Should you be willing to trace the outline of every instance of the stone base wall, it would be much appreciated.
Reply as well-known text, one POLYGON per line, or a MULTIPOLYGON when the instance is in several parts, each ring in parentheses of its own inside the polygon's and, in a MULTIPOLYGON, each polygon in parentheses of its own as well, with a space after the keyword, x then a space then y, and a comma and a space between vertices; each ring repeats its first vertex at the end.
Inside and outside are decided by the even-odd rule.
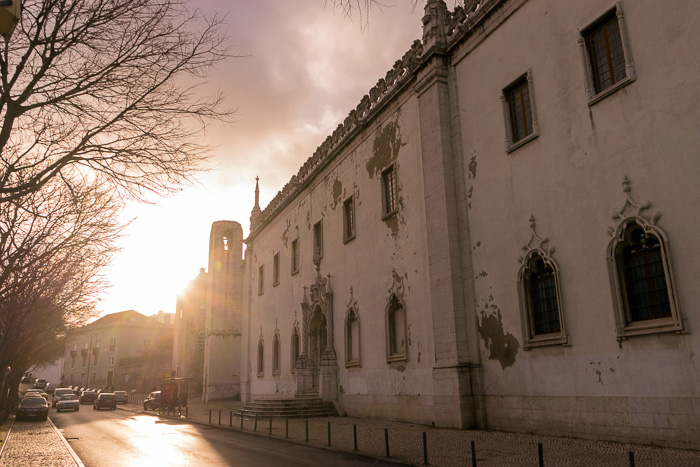
POLYGON ((651 397, 629 396, 486 396, 486 413, 488 429, 563 436, 628 443, 644 444, 689 449, 700 449, 700 397, 651 397))
POLYGON ((430 425, 434 422, 433 396, 422 396, 400 395, 340 394, 338 400, 348 416, 385 419, 430 425))

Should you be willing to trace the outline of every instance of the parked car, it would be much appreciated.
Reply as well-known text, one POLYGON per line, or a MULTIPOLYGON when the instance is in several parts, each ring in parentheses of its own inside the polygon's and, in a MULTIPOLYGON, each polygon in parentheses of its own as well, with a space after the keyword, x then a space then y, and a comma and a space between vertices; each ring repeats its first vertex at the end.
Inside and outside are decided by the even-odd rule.
POLYGON ((31 383, 31 378, 28 376, 24 376, 23 378, 22 376, 20 383, 24 384, 28 384, 31 383))
POLYGON ((148 397, 144 400, 143 404, 144 410, 160 409, 161 391, 155 391, 150 393, 148 397))
POLYGON ((128 401, 128 396, 126 391, 114 391, 115 396, 118 404, 123 403, 127 403, 128 401))
POLYGON ((79 397, 74 394, 70 393, 68 394, 63 394, 57 402, 56 407, 57 413, 65 410, 71 410, 80 411, 80 402, 79 397))
POLYGON ((47 383, 47 380, 45 379, 37 379, 34 384, 34 388, 37 389, 44 389, 47 383))
POLYGON ((93 409, 97 410, 101 408, 108 408, 111 410, 116 410, 117 405, 115 393, 108 393, 102 392, 104 393, 99 394, 95 400, 93 404, 93 409))
POLYGON ((54 392, 52 400, 52 403, 53 407, 57 407, 57 403, 63 395, 70 394, 74 394, 72 389, 70 388, 57 388, 54 392))
POLYGON ((36 396, 25 396, 20 403, 15 418, 16 420, 27 419, 47 420, 49 408, 47 400, 42 397, 36 396))
POLYGON ((89 389, 85 389, 81 394, 79 399, 81 404, 89 404, 94 402, 98 396, 97 395, 94 390, 89 389))

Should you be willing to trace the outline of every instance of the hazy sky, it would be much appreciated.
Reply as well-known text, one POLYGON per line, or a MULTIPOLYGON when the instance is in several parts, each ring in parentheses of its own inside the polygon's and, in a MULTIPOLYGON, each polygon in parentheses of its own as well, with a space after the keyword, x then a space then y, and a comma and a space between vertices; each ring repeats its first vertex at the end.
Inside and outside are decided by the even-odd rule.
POLYGON ((369 30, 362 31, 360 17, 346 18, 323 0, 191 0, 191 4, 209 15, 225 15, 230 44, 234 53, 245 57, 231 59, 219 66, 209 81, 211 92, 224 91, 227 106, 238 109, 237 121, 231 126, 214 126, 206 133, 206 141, 214 146, 213 170, 198 177, 201 184, 166 199, 154 199, 155 205, 136 205, 129 208, 127 216, 135 219, 127 229, 121 243, 122 252, 114 261, 107 277, 113 285, 97 306, 104 314, 133 309, 150 316, 158 311, 174 312, 176 296, 207 265, 209 232, 212 222, 219 220, 235 220, 241 224, 246 236, 249 231, 249 219, 254 200, 255 177, 260 175, 261 207, 265 206, 369 90, 421 35, 422 4, 414 11, 409 0, 385 0, 394 7, 371 11, 369 30))

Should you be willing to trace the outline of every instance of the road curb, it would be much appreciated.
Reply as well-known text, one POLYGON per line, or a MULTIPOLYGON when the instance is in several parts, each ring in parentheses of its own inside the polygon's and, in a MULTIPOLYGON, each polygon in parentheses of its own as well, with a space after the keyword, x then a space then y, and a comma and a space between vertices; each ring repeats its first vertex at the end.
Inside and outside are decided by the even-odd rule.
POLYGON ((0 445, 0 458, 2 457, 2 453, 4 449, 4 448, 7 444, 7 439, 8 441, 13 426, 14 424, 14 420, 13 418, 9 425, 8 429, 7 434, 4 439, 0 445))
MULTIPOLYGON (((77 465, 77 467, 85 467, 85 466, 70 445, 58 428, 55 425, 49 416, 47 419, 55 432, 59 437, 65 447, 77 465)), ((8 435, 9 437, 9 432, 8 435)))
POLYGON ((306 442, 297 441, 292 439, 283 438, 267 435, 262 432, 240 430, 239 428, 210 424, 185 418, 177 418, 165 415, 161 415, 157 412, 153 412, 138 410, 134 410, 124 407, 117 406, 118 409, 135 413, 171 420, 185 422, 192 425, 217 429, 234 433, 241 433, 245 435, 250 435, 287 443, 305 446, 329 452, 350 454, 356 456, 404 466, 410 465, 398 459, 382 457, 359 451, 349 451, 341 448, 317 445, 306 442))

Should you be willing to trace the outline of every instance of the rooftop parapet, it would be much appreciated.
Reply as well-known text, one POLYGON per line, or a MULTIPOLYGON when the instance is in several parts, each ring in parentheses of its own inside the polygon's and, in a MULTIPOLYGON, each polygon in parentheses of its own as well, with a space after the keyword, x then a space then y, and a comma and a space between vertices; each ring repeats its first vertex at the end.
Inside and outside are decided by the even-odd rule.
POLYGON ((458 5, 452 13, 448 10, 443 0, 429 0, 425 8, 425 14, 422 19, 423 25, 423 40, 415 40, 408 51, 393 66, 361 100, 358 104, 306 161, 299 170, 271 201, 263 211, 251 218, 250 237, 254 237, 258 230, 268 222, 287 201, 291 200, 309 180, 313 178, 327 162, 333 158, 339 149, 355 130, 369 121, 389 95, 414 76, 416 71, 424 61, 424 52, 439 46, 447 46, 456 41, 461 36, 460 32, 470 29, 478 22, 478 13, 486 4, 497 3, 504 0, 466 0, 464 7, 458 5))

